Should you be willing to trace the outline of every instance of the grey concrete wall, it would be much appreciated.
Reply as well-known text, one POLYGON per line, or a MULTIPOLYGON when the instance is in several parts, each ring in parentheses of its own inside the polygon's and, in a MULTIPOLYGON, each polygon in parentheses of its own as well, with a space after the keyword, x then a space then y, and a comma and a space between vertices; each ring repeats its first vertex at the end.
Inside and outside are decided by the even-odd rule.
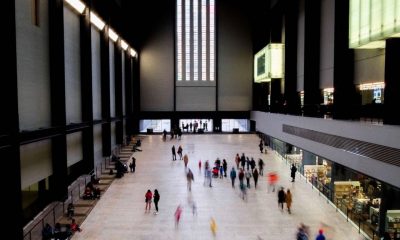
POLYGON ((93 107, 93 118, 94 120, 98 120, 102 118, 101 101, 101 70, 100 47, 100 34, 95 27, 91 27, 91 35, 92 57, 92 75, 93 107))
POLYGON ((65 84, 66 106, 66 123, 78 123, 82 122, 81 94, 81 71, 80 64, 81 66, 80 55, 80 20, 78 15, 69 8, 64 6, 64 43, 65 65, 65 84))
POLYGON ((18 102, 19 120, 19 125, 21 130, 31 130, 43 127, 51 127, 50 96, 50 84, 49 61, 49 35, 48 12, 48 0, 39 1, 39 26, 34 25, 32 19, 32 1, 20 0, 15 0, 16 37, 17 59, 18 102))
POLYGON ((238 1, 222 1, 217 3, 217 31, 218 29, 217 38, 217 56, 218 96, 218 110, 223 111, 242 111, 251 110, 252 106, 253 61, 252 43, 251 34, 251 29, 248 17, 242 9, 242 3, 238 1))
POLYGON ((20 146, 20 151, 21 173, 21 189, 23 189, 53 174, 52 169, 51 140, 44 140, 42 141, 36 142, 20 146))

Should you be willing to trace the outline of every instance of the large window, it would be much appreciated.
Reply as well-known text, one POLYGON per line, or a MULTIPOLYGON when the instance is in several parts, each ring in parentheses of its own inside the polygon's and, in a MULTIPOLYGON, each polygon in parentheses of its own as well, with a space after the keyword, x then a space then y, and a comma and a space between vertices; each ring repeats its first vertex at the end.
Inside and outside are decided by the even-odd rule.
POLYGON ((215 0, 177 0, 176 19, 176 81, 215 81, 215 0))

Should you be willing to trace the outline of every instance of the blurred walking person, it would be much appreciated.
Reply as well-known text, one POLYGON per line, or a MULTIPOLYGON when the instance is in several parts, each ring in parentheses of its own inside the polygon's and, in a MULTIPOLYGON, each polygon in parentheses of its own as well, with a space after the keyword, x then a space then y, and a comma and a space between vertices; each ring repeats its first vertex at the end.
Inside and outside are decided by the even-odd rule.
POLYGON ((187 186, 189 191, 191 191, 191 186, 193 180, 194 182, 194 177, 192 172, 189 168, 187 174, 187 186))
POLYGON ((291 214, 292 197, 292 195, 289 189, 288 188, 286 194, 285 198, 287 209, 289 214, 291 214))
POLYGON ((198 163, 199 171, 200 173, 201 171, 202 163, 200 159, 198 163))
POLYGON ((276 183, 278 180, 278 176, 276 172, 270 172, 268 175, 268 180, 269 182, 268 193, 272 187, 272 192, 275 192, 275 187, 276 183))
POLYGON ((238 153, 237 154, 235 157, 235 161, 237 168, 238 169, 239 169, 240 157, 238 153))
POLYGON ((259 169, 259 173, 262 177, 263 176, 263 172, 264 164, 263 160, 260 158, 258 162, 259 169))
POLYGON ((291 169, 291 174, 292 182, 296 181, 295 180, 295 177, 297 169, 295 165, 293 164, 292 164, 291 168, 290 171, 291 169))
POLYGON ((257 188, 257 185, 259 174, 257 169, 255 169, 253 173, 253 176, 255 184, 255 188, 257 188))
POLYGON ((183 158, 185 166, 186 169, 187 167, 187 166, 189 159, 187 154, 185 154, 183 158))
POLYGON ((178 148, 177 152, 180 158, 181 161, 182 159, 182 154, 183 150, 181 146, 181 144, 178 148))
POLYGON ((173 144, 171 151, 172 149, 172 158, 174 162, 176 159, 176 152, 175 147, 173 144))
POLYGON ((222 164, 224 172, 224 177, 227 177, 227 163, 225 159, 223 159, 223 163, 222 164))
POLYGON ((177 209, 176 210, 174 215, 175 217, 175 225, 176 229, 178 227, 182 212, 182 208, 181 205, 178 205, 177 209))
POLYGON ((282 208, 281 209, 282 212, 283 210, 283 209, 284 205, 283 207, 285 200, 285 195, 286 195, 284 191, 284 189, 282 186, 281 188, 278 192, 278 207, 282 208))
POLYGON ((211 218, 210 222, 210 226, 212 233, 214 236, 216 235, 217 227, 216 223, 214 218, 211 218))
POLYGON ((247 188, 250 188, 250 179, 252 176, 251 171, 249 170, 247 170, 245 174, 247 186, 247 188))
POLYGON ((230 176, 232 184, 232 188, 235 188, 235 182, 236 176, 236 172, 233 166, 232 169, 230 172, 230 176))

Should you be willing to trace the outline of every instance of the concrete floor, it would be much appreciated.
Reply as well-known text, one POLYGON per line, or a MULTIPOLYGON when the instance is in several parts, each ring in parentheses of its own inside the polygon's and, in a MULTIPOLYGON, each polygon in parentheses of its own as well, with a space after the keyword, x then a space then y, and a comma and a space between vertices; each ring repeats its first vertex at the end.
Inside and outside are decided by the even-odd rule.
POLYGON ((73 239, 119 240, 130 239, 150 240, 159 239, 263 239, 278 240, 295 239, 298 223, 304 223, 310 227, 310 239, 314 239, 320 227, 324 228, 328 239, 363 239, 356 229, 349 223, 308 184, 298 174, 296 183, 290 183, 290 169, 272 150, 267 154, 260 154, 258 148, 259 139, 256 135, 244 134, 205 135, 183 135, 182 140, 168 140, 163 142, 160 135, 145 136, 142 142, 143 151, 134 153, 137 163, 136 173, 127 173, 123 178, 115 180, 80 227, 84 230, 75 234, 73 239), (266 174, 259 177, 259 185, 256 190, 251 180, 251 189, 247 191, 248 201, 240 199, 239 187, 233 189, 229 178, 219 179, 213 178, 212 188, 203 185, 204 180, 203 169, 200 174, 198 167, 198 161, 209 160, 212 165, 217 157, 228 160, 228 170, 233 166, 235 153, 243 153, 255 159, 262 157, 266 163, 265 172, 278 171, 280 176, 278 185, 291 189, 293 196, 292 215, 278 209, 276 193, 268 192, 266 174), (183 160, 172 161, 171 152, 172 145, 183 147, 183 153, 189 156, 189 167, 194 173, 194 182, 191 193, 188 191, 183 160), (145 213, 144 195, 148 189, 158 189, 161 196, 158 215, 153 214, 154 204, 151 213, 145 213), (182 216, 178 227, 175 227, 174 212, 180 203, 183 208, 182 216), (216 236, 211 233, 210 224, 211 218, 215 219, 217 226, 216 236), (193 215, 189 202, 190 198, 197 203, 197 215, 193 215))

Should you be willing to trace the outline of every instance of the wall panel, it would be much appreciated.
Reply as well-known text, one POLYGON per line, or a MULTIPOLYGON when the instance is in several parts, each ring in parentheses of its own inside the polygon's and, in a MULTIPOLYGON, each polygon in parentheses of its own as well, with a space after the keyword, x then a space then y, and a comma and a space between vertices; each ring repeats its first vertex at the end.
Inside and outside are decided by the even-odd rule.
POLYGON ((95 27, 92 27, 91 31, 92 51, 92 80, 93 102, 93 119, 96 120, 102 119, 101 108, 101 76, 100 53, 100 34, 96 29, 95 27))
POLYGON ((304 52, 305 30, 305 7, 304 9, 305 0, 300 0, 299 3, 298 25, 297 52, 297 91, 299 92, 304 90, 304 52))
POLYGON ((15 0, 15 6, 16 34, 17 62, 18 100, 19 125, 21 130, 28 129, 36 129, 42 127, 51 127, 50 98, 50 83, 49 60, 49 35, 48 12, 48 0, 39 1, 39 26, 35 26, 32 21, 32 1, 20 0, 15 0))
POLYGON ((333 88, 333 79, 334 57, 334 22, 335 13, 334 15, 335 7, 335 2, 330 0, 321 0, 321 17, 320 40, 320 49, 321 47, 320 56, 320 88, 333 88))
POLYGON ((52 167, 51 140, 49 139, 20 146, 21 175, 21 190, 53 174, 52 167))
POLYGON ((110 88, 109 86, 110 94, 110 111, 111 117, 115 117, 116 116, 115 99, 115 64, 114 60, 115 56, 114 55, 115 51, 114 46, 114 42, 110 40, 109 43, 109 63, 110 83, 110 88))
POLYGON ((64 6, 64 43, 65 65, 65 84, 66 106, 66 123, 77 123, 82 122, 81 91, 80 47, 80 20, 78 15, 69 8, 64 6))
POLYGON ((82 139, 82 133, 80 132, 75 132, 77 133, 72 133, 67 135, 67 165, 68 167, 82 160, 83 160, 83 156, 82 139))

